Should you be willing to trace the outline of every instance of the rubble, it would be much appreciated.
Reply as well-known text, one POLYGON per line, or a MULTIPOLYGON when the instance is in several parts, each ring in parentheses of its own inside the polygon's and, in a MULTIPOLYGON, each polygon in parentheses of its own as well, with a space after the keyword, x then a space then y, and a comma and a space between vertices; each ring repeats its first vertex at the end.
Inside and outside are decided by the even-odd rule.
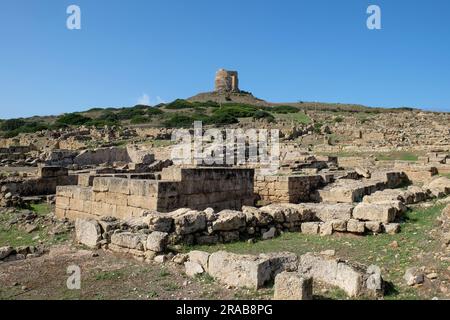
POLYGON ((377 296, 383 294, 383 281, 379 269, 372 267, 367 268, 360 266, 350 264, 331 257, 308 253, 300 257, 299 272, 311 277, 315 280, 321 281, 330 285, 338 287, 345 291, 351 297, 356 297, 364 295, 373 296, 377 296))

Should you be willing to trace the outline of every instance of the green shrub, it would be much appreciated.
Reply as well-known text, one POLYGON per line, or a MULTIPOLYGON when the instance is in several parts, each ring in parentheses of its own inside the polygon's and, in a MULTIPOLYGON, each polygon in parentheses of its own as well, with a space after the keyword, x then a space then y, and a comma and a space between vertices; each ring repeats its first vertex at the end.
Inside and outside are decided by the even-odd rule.
POLYGON ((316 122, 315 124, 314 122, 314 132, 319 134, 321 133, 321 129, 323 125, 324 124, 320 122, 316 122))
POLYGON ((339 116, 334 118, 334 122, 339 123, 343 122, 345 120, 341 117, 339 116))
MULTIPOLYGON (((50 129, 51 126, 45 123, 39 122, 28 122, 21 120, 18 122, 10 122, 6 125, 1 127, 2 131, 4 131, 5 132, 1 135, 5 138, 11 138, 16 136, 20 134, 21 133, 33 133, 39 131, 50 129), (20 122, 22 125, 18 127, 17 126, 20 122), (2 130, 4 129, 13 129, 11 130, 2 130)), ((11 119, 14 120, 16 119, 11 119)))
POLYGON ((132 124, 141 124, 150 122, 152 120, 149 117, 145 116, 137 115, 132 118, 130 122, 132 124))
POLYGON ((238 123, 239 122, 237 118, 229 114, 221 113, 223 114, 214 114, 207 119, 206 123, 209 124, 223 125, 230 124, 238 123))
POLYGON ((119 120, 119 118, 117 114, 111 111, 105 111, 96 119, 101 121, 117 123, 119 120))
POLYGON ((274 116, 267 112, 262 110, 259 110, 255 112, 253 116, 254 119, 264 119, 268 121, 268 122, 272 122, 276 120, 275 119, 274 116))
POLYGON ((125 108, 119 111, 117 114, 119 120, 129 120, 137 116, 141 116, 145 115, 147 107, 137 106, 130 108, 125 108))
POLYGON ((167 127, 171 128, 182 127, 188 127, 192 125, 193 121, 192 117, 184 115, 180 115, 177 114, 173 115, 168 119, 164 121, 164 126, 167 127))
POLYGON ((155 107, 150 107, 147 111, 147 115, 151 116, 160 115, 164 113, 163 111, 155 107))
POLYGON ((63 126, 78 125, 84 125, 93 119, 84 116, 78 113, 69 113, 61 116, 56 120, 56 124, 59 125, 63 126))
POLYGON ((92 108, 86 111, 87 112, 96 112, 104 110, 103 108, 95 107, 93 108, 92 108))
POLYGON ((216 115, 229 115, 236 118, 240 118, 253 117, 258 108, 253 106, 241 104, 227 104, 212 112, 216 115))
POLYGON ((177 110, 193 108, 195 107, 194 104, 186 100, 182 99, 176 99, 176 100, 170 103, 165 106, 166 109, 177 110))
POLYGON ((8 119, 10 120, 6 120, 1 123, 0 128, 1 131, 12 131, 18 129, 26 124, 26 123, 24 120, 20 119, 8 119))

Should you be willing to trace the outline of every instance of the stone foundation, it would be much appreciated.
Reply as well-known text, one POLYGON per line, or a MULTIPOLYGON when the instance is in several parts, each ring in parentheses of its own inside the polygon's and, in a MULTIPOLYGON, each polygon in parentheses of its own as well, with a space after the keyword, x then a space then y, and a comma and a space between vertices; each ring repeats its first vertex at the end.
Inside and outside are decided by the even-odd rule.
POLYGON ((187 208, 202 210, 210 207, 216 210, 231 209, 239 209, 245 205, 253 205, 254 201, 253 188, 253 169, 198 168, 172 168, 162 170, 162 180, 144 180, 110 177, 93 177, 91 188, 89 178, 84 177, 82 186, 58 187, 56 197, 56 215, 60 218, 74 219, 78 217, 98 219, 103 216, 110 216, 122 219, 140 216, 146 211, 168 212, 180 208, 187 208))
POLYGON ((320 175, 309 175, 305 176, 256 176, 255 183, 255 194, 259 196, 260 200, 266 203, 295 203, 312 201, 311 194, 316 190, 326 184, 326 179, 320 175))

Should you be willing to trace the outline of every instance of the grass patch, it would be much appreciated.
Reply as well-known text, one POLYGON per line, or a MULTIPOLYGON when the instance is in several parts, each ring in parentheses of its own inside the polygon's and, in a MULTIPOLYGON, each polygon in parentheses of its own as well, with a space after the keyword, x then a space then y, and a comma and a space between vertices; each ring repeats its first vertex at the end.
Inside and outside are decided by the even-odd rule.
POLYGON ((297 123, 304 124, 310 124, 312 121, 310 117, 308 116, 303 112, 298 112, 296 113, 276 114, 274 114, 275 119, 278 120, 292 121, 297 123))
POLYGON ((33 211, 37 214, 41 216, 44 216, 52 212, 52 207, 50 204, 46 203, 42 203, 38 204, 32 204, 31 206, 31 210, 33 211))
POLYGON ((117 280, 121 279, 122 276, 123 278, 124 272, 121 270, 117 270, 113 271, 102 271, 95 274, 94 279, 97 281, 104 281, 117 280))
POLYGON ((396 160, 407 161, 415 162, 418 161, 418 155, 414 153, 410 152, 402 151, 398 151, 400 152, 395 152, 383 153, 377 154, 376 159, 382 161, 392 161, 396 160))
POLYGON ((178 283, 170 282, 164 282, 161 284, 163 289, 168 292, 173 292, 178 290, 181 289, 180 285, 176 284, 178 283))
POLYGON ((163 268, 164 269, 161 269, 159 273, 159 277, 167 277, 171 275, 171 274, 167 269, 163 268))
MULTIPOLYGON (((348 235, 335 235, 327 237, 323 237, 316 235, 307 235, 300 233, 285 233, 276 239, 258 242, 254 244, 243 242, 210 246, 196 246, 186 247, 185 250, 201 250, 211 252, 223 250, 241 254, 255 254, 271 252, 288 251, 301 255, 310 252, 319 252, 329 249, 335 249, 338 257, 368 265, 373 264, 380 266, 383 271, 383 278, 394 285, 392 289, 385 299, 410 299, 417 298, 417 292, 405 285, 402 278, 406 268, 418 265, 417 255, 440 250, 440 242, 434 239, 429 235, 429 231, 433 228, 437 218, 442 213, 443 205, 436 205, 430 208, 412 210, 405 215, 401 233, 394 235, 383 234, 377 235, 368 235, 359 237, 348 235), (390 244, 397 240, 399 248, 391 248, 390 244)), ((442 268, 446 267, 442 264, 442 268)))

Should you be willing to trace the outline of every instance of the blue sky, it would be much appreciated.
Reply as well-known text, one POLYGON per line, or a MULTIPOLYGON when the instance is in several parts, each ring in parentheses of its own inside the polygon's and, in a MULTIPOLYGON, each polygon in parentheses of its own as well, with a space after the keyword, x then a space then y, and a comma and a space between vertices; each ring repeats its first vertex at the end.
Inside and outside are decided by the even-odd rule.
POLYGON ((341 0, 226 0, 129 0, 0 0, 0 118, 55 114, 84 110, 94 107, 113 107, 132 106, 147 96, 151 103, 189 97, 197 93, 212 90, 215 71, 221 67, 239 71, 241 89, 253 92, 255 96, 274 102, 311 101, 352 103, 389 107, 407 106, 450 111, 450 0, 401 0, 389 1, 341 0), (382 30, 368 30, 366 26, 366 9, 371 4, 380 5, 382 12, 382 30), (66 29, 66 8, 71 4, 79 5, 82 13, 82 30, 66 29))

